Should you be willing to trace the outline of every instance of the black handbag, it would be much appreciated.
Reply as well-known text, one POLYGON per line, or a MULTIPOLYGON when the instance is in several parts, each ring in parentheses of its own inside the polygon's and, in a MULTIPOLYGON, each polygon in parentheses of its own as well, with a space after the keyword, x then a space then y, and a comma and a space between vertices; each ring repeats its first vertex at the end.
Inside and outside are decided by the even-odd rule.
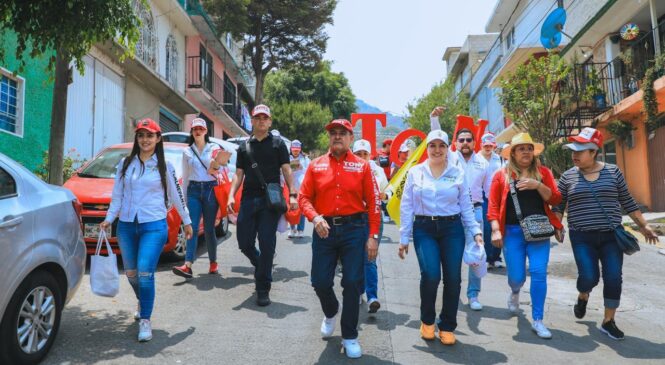
POLYGON ((530 242, 539 241, 550 237, 554 235, 554 228, 550 222, 549 218, 545 215, 541 214, 533 214, 523 218, 517 196, 517 194, 513 185, 513 181, 511 178, 509 182, 511 196, 515 205, 516 214, 524 235, 526 241, 530 242))
MULTIPOLYGON (((622 252, 627 255, 631 255, 640 250, 638 239, 631 233, 625 230, 623 226, 620 224, 615 227, 610 226, 614 233, 617 244, 622 252)), ((609 216, 608 215, 597 196, 595 191, 592 186, 590 182, 586 180, 579 170, 578 171, 581 179, 586 182, 594 197, 594 198, 600 207, 608 222, 611 225, 609 216)))
POLYGON ((266 196, 266 204, 268 209, 283 215, 288 209, 283 193, 282 186, 278 183, 270 183, 266 184, 265 180, 251 152, 250 143, 250 138, 245 142, 247 155, 251 164, 251 167, 257 176, 261 185, 265 192, 266 196))

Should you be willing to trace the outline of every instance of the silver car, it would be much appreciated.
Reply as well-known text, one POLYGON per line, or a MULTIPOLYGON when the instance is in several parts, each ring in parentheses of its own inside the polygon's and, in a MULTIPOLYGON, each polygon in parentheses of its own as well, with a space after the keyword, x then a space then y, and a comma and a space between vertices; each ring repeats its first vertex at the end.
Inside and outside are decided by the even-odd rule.
POLYGON ((64 188, 46 184, 22 166, 0 153, 0 247, 2 251, 0 265, 0 364, 35 364, 43 359, 53 344, 59 328, 63 307, 73 296, 80 284, 85 270, 86 253, 81 230, 80 206, 73 193, 64 188))

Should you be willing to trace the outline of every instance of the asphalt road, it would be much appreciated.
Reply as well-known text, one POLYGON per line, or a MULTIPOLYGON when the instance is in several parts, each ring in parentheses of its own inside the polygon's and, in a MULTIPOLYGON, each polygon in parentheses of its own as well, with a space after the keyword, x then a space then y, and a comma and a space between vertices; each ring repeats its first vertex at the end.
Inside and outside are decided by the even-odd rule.
MULTIPOLYGON (((248 261, 238 250, 233 227, 231 233, 219 241, 218 252, 221 275, 207 275, 207 255, 202 243, 194 270, 195 279, 185 281, 170 272, 171 263, 161 263, 156 276, 157 294, 153 319, 154 339, 146 344, 136 342, 138 326, 132 317, 137 302, 126 280, 121 278, 121 293, 113 299, 97 297, 91 294, 87 275, 77 294, 65 309, 59 336, 44 364, 360 364, 439 364, 443 362, 462 364, 523 364, 544 363, 665 364, 665 316, 662 309, 665 301, 665 256, 657 254, 658 249, 650 246, 625 260, 623 296, 616 323, 627 335, 622 343, 609 339, 597 329, 602 316, 602 286, 592 293, 586 318, 577 321, 571 310, 576 298, 575 282, 576 270, 569 244, 553 245, 550 259, 545 322, 553 332, 553 340, 541 340, 531 332, 528 281, 521 294, 521 315, 511 317, 506 308, 507 284, 504 269, 491 271, 484 280, 480 298, 485 307, 481 312, 470 311, 466 305, 461 305, 458 317, 457 344, 446 348, 437 341, 428 342, 419 338, 419 269, 413 249, 405 261, 396 258, 398 229, 390 223, 385 230, 388 237, 381 244, 379 262, 379 293, 383 308, 374 316, 368 316, 366 303, 361 306, 360 339, 365 355, 359 360, 348 360, 341 354, 339 324, 332 339, 322 340, 319 333, 322 312, 309 280, 311 261, 310 238, 287 240, 285 234, 278 237, 271 306, 256 307, 253 291, 253 272, 248 261)), ((466 266, 463 273, 462 303, 466 304, 466 266)), ((342 297, 338 279, 335 288, 342 297)))

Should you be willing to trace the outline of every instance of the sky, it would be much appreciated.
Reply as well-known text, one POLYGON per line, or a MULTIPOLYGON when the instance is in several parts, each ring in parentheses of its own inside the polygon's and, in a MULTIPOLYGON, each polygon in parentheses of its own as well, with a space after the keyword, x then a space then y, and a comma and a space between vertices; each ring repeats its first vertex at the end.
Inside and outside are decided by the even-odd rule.
POLYGON ((462 46, 468 34, 485 34, 484 28, 498 0, 339 0, 334 16, 334 25, 326 27, 329 38, 325 59, 333 61, 333 71, 344 73, 349 80, 356 97, 383 110, 402 115, 406 114, 406 104, 428 93, 432 86, 445 78, 446 66, 442 58, 446 48, 462 46))

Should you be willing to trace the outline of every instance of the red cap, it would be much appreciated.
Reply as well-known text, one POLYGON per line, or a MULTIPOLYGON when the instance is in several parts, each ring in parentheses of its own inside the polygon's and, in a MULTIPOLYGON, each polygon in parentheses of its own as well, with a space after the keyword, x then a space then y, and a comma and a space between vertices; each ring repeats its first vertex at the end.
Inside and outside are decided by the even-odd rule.
POLYGON ((572 136, 568 138, 569 142, 586 143, 592 143, 596 145, 601 149, 603 145, 603 137, 600 131, 590 127, 586 127, 576 136, 572 136))
POLYGON ((384 145, 391 145, 393 141, 392 139, 385 139, 382 144, 382 145, 386 146, 384 145))
POLYGON ((348 120, 344 119, 336 119, 329 123, 325 128, 329 131, 334 128, 340 127, 347 130, 352 133, 353 133, 353 128, 351 124, 348 120))
POLYGON ((141 129, 144 129, 149 131, 153 133, 161 133, 161 129, 158 123, 153 120, 149 118, 144 118, 146 119, 139 120, 136 125, 135 132, 141 129))

